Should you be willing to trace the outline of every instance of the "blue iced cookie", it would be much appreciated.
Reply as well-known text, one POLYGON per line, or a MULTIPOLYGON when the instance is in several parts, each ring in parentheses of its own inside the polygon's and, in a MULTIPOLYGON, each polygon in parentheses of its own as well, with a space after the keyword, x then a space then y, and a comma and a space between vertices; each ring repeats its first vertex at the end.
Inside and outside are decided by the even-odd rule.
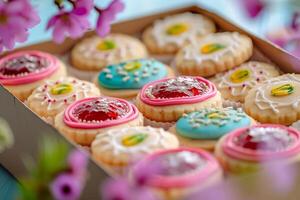
POLYGON ((253 120, 243 112, 241 108, 236 109, 229 107, 227 108, 210 108, 197 111, 187 114, 180 118, 173 127, 171 127, 169 131, 175 133, 179 140, 182 146, 197 148, 202 148, 208 150, 214 150, 215 145, 219 138, 228 133, 238 128, 246 127, 252 125, 253 120))
POLYGON ((141 89, 144 85, 150 82, 167 77, 168 73, 167 67, 162 63, 158 61, 151 59, 137 59, 139 60, 134 60, 113 65, 110 65, 103 69, 100 73, 98 77, 98 84, 105 89, 114 90, 141 89))

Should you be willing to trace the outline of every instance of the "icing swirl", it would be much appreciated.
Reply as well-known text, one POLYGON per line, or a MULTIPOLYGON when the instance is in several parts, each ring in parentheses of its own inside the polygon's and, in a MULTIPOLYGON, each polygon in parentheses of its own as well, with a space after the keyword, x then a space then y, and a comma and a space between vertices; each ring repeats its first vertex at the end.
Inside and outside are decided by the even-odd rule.
POLYGON ((224 142, 222 146, 223 151, 228 155, 235 158, 252 161, 257 161, 284 158, 292 156, 300 152, 300 133, 294 129, 279 125, 263 124, 265 125, 259 125, 248 128, 244 128, 238 129, 232 132, 226 137, 224 142))
POLYGON ((122 99, 113 98, 107 97, 95 97, 93 98, 87 98, 77 101, 69 106, 65 111, 64 116, 64 123, 70 127, 74 128, 83 129, 92 129, 103 128, 125 123, 132 120, 137 118, 139 113, 136 107, 130 103, 122 99))
POLYGON ((144 102, 151 105, 162 106, 168 105, 187 104, 200 102, 212 97, 216 95, 217 91, 215 86, 209 81, 201 77, 197 77, 179 76, 181 77, 163 79, 152 82, 144 86, 142 90, 140 95, 140 99, 144 102))
POLYGON ((31 83, 45 78, 53 74, 59 67, 59 61, 53 56, 49 54, 43 52, 35 51, 24 51, 11 54, 5 57, 0 60, 0 83, 4 85, 17 85, 31 83))

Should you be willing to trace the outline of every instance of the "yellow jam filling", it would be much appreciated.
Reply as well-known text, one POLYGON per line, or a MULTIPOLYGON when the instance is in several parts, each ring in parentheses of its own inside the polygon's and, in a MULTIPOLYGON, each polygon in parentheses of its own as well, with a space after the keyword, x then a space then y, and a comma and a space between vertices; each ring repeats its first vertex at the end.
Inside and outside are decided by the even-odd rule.
POLYGON ((137 134, 126 136, 122 139, 122 144, 125 146, 129 147, 137 145, 142 142, 146 139, 148 135, 147 134, 139 133, 141 134, 137 134))
POLYGON ((67 94, 73 91, 73 86, 70 84, 62 83, 61 83, 54 85, 51 89, 51 91, 50 91, 52 95, 58 95, 67 94))
POLYGON ((178 36, 188 31, 189 27, 187 24, 181 23, 177 23, 179 24, 175 24, 170 26, 166 29, 166 34, 174 36, 178 36))
POLYGON ((282 84, 284 85, 277 86, 272 88, 271 93, 272 96, 286 96, 292 94, 294 91, 294 86, 291 84, 282 84))
POLYGON ((230 75, 230 80, 234 83, 241 83, 245 81, 250 78, 250 71, 247 69, 239 69, 235 71, 230 75))
POLYGON ((127 64, 124 66, 124 69, 129 72, 137 70, 141 68, 142 64, 139 62, 132 62, 127 64))
POLYGON ((116 43, 112 40, 105 40, 101 41, 97 46, 97 49, 101 51, 108 51, 116 48, 117 47, 116 43))
POLYGON ((200 52, 203 54, 210 54, 216 52, 225 48, 226 46, 221 44, 213 43, 211 44, 207 44, 201 47, 200 52))

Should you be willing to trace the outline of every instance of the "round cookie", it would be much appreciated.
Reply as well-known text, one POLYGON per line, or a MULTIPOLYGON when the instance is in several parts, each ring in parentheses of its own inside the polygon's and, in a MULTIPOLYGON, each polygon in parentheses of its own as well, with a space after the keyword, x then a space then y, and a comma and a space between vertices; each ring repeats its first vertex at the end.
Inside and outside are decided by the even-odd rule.
POLYGON ((280 124, 289 125, 296 121, 300 119, 300 113, 300 75, 296 74, 286 74, 284 75, 269 79, 265 81, 249 91, 245 99, 244 108, 246 113, 258 121, 262 123, 273 123, 280 124))
POLYGON ((95 80, 95 84, 99 87, 103 95, 110 96, 132 100, 134 98, 135 98, 141 88, 146 84, 153 81, 168 77, 175 75, 174 74, 173 70, 164 64, 160 62, 153 59, 139 59, 137 60, 133 60, 113 65, 109 65, 100 72, 95 80))
POLYGON ((156 81, 152 82, 144 86, 137 97, 136 105, 143 114, 145 118, 153 121, 160 122, 171 122, 173 123, 179 119, 184 113, 188 113, 197 110, 210 107, 221 107, 222 103, 220 93, 217 91, 215 86, 209 81, 201 77, 196 77, 178 76, 180 77, 163 79, 156 81))
POLYGON ((69 77, 65 77, 55 81, 48 81, 34 90, 32 94, 27 99, 26 103, 31 110, 36 113, 45 120, 51 124, 53 124, 54 117, 59 113, 64 110, 67 106, 76 101, 88 97, 93 97, 100 96, 99 89, 93 84, 89 82, 79 80, 75 78, 69 77))
POLYGON ((185 75, 202 76, 206 77, 214 75, 218 73, 223 72, 241 64, 250 58, 252 54, 253 48, 252 42, 250 38, 237 32, 221 32, 219 33, 211 34, 197 41, 186 46, 179 51, 174 60, 177 71, 181 74, 185 75))
POLYGON ((84 39, 76 45, 73 49, 71 53, 71 60, 74 67, 81 70, 90 71, 98 71, 108 65, 118 63, 129 60, 147 57, 147 51, 143 44, 137 39, 133 37, 127 35, 119 34, 111 34, 104 38, 101 38, 97 36, 94 36, 84 39))
POLYGON ((218 140, 220 138, 224 135, 238 128, 247 127, 253 124, 253 120, 244 113, 241 108, 235 109, 229 107, 227 108, 208 108, 186 114, 177 121, 175 125, 171 127, 169 131, 175 134, 178 138, 180 142, 181 146, 189 147, 207 149, 205 150, 213 151, 218 140))
POLYGON ((141 159, 145 156, 160 150, 163 150, 176 148, 180 145, 177 139, 172 133, 167 132, 160 128, 154 128, 147 126, 149 127, 135 127, 119 128, 110 130, 102 134, 97 135, 91 146, 92 154, 96 161, 110 169, 114 171, 124 172, 128 166, 141 159))
POLYGON ((22 101, 25 101, 35 88, 42 84, 46 80, 55 80, 61 77, 66 75, 66 70, 64 64, 54 56, 44 52, 38 51, 21 51, 14 53, 10 54, 0 59, 0 84, 4 86, 7 89, 15 96, 22 101))
POLYGON ((223 174, 222 169, 215 158, 209 153, 201 149, 183 148, 178 148, 176 149, 166 150, 155 153, 148 156, 134 166, 131 174, 133 178, 143 169, 149 169, 150 164, 159 169, 149 174, 148 180, 144 183, 159 195, 160 199, 187 199, 188 195, 196 191, 204 189, 220 182, 223 178, 223 174))
POLYGON ((212 20, 202 15, 198 14, 187 13, 177 14, 178 15, 169 16, 163 19, 155 21, 153 25, 145 30, 143 34, 143 40, 147 47, 152 53, 159 54, 174 54, 181 48, 188 43, 192 43, 198 39, 208 34, 213 33, 217 30, 212 20))
POLYGON ((218 159, 228 172, 237 174, 256 171, 261 168, 262 163, 278 161, 282 163, 294 163, 300 161, 300 132, 292 128, 280 125, 264 124, 245 128, 238 129, 224 136, 217 144, 215 154, 218 159))
POLYGON ((224 73, 220 73, 210 80, 214 82, 218 89, 221 93, 223 98, 226 100, 243 103, 246 96, 250 89, 254 88, 258 84, 270 78, 275 77, 280 75, 279 70, 273 65, 261 62, 254 61, 250 61, 224 73))
POLYGON ((109 97, 93 97, 89 98, 86 98, 75 102, 66 108, 66 110, 57 115, 55 119, 55 127, 63 134, 68 138, 78 144, 85 146, 90 146, 92 142, 95 138, 97 134, 101 134, 106 131, 115 128, 122 128, 132 126, 138 126, 143 125, 143 117, 138 111, 136 107, 130 103, 122 99, 113 98, 109 97))

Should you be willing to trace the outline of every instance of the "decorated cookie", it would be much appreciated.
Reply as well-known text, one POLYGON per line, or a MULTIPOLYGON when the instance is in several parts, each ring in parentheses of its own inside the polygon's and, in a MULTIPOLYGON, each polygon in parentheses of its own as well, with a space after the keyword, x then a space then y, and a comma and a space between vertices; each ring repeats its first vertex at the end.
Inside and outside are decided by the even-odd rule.
POLYGON ((144 116, 150 120, 158 122, 174 122, 178 120, 184 113, 188 113, 197 110, 210 107, 221 107, 222 103, 221 100, 221 96, 214 85, 209 81, 201 77, 192 77, 178 76, 180 77, 163 79, 152 82, 144 86, 140 92, 137 98, 137 106, 144 116))
POLYGON ((224 135, 238 128, 250 126, 253 123, 251 119, 243 112, 241 108, 235 109, 229 107, 227 108, 207 108, 197 111, 186 114, 183 115, 169 131, 176 134, 182 146, 190 147, 201 148, 208 150, 213 150, 218 139, 224 135))
POLYGON ((113 98, 109 97, 92 97, 90 98, 86 98, 75 102, 69 106, 68 106, 66 110, 57 115, 55 119, 55 125, 57 129, 67 137, 78 144, 86 146, 90 146, 90 145, 95 138, 97 134, 101 134, 104 132, 113 128, 118 128, 143 125, 143 118, 134 105, 122 99, 113 98))
POLYGON ((135 98, 140 89, 146 84, 153 81, 171 76, 175 73, 168 67, 160 62, 152 59, 140 59, 136 60, 133 60, 113 65, 108 66, 101 71, 94 82, 98 85, 102 93, 107 96, 120 97, 120 98, 131 99, 135 98))
POLYGON ((216 147, 216 156, 227 170, 232 173, 243 173, 258 170, 263 162, 272 162, 277 161, 289 163, 300 161, 300 132, 292 128, 289 128, 285 126, 279 125, 263 124, 265 125, 258 125, 246 128, 237 129, 223 137, 218 143, 216 147))
POLYGON ((60 78, 60 79, 56 81, 48 81, 44 84, 34 90, 33 92, 28 98, 26 103, 29 107, 29 108, 51 124, 53 124, 54 117, 60 112, 64 110, 67 106, 76 101, 83 98, 90 97, 100 96, 99 90, 94 84, 84 81, 79 80, 71 77, 60 78))
POLYGON ((78 43, 73 49, 71 53, 71 58, 73 66, 81 70, 92 71, 98 71, 108 65, 118 63, 125 61, 134 59, 143 58, 147 56, 147 52, 143 44, 137 39, 130 36, 119 34, 112 34, 104 38, 102 38, 95 36, 85 39, 78 43))
POLYGON ((211 34, 201 39, 196 42, 189 44, 179 51, 175 58, 175 64, 176 68, 180 74, 187 75, 202 76, 206 77, 214 75, 220 72, 223 72, 241 64, 250 58, 252 54, 253 48, 252 42, 250 38, 246 36, 236 32, 224 32, 220 33, 211 34))
POLYGON ((257 85, 270 78, 280 75, 278 70, 275 66, 265 63, 253 61, 250 61, 239 66, 227 72, 218 74, 212 80, 215 84, 221 93, 223 98, 230 101, 239 102, 243 103, 246 96, 250 89, 251 89, 257 85))
POLYGON ((289 125, 296 121, 300 119, 300 103, 300 75, 294 74, 287 74, 269 79, 265 81, 249 91, 245 99, 244 107, 246 112, 252 117, 258 121, 262 123, 277 123, 287 125, 289 125))
POLYGON ((158 165, 154 167, 160 169, 149 174, 148 181, 146 181, 146 185, 151 188, 164 198, 161 199, 186 199, 185 196, 196 190, 197 191, 217 183, 222 180, 222 170, 217 161, 212 155, 207 152, 200 149, 180 148, 176 148, 178 149, 166 150, 155 153, 146 157, 133 168, 132 173, 134 178, 140 170, 149 169, 151 165, 158 165))
POLYGON ((128 127, 124 128, 119 128, 110 130, 102 134, 97 135, 96 139, 93 142, 91 147, 92 155, 99 163, 107 166, 113 170, 118 168, 125 170, 126 167, 134 162, 138 161, 144 157, 145 155, 153 153, 159 150, 163 150, 175 148, 179 147, 179 143, 176 137, 172 133, 167 132, 160 128, 144 127, 128 127))
POLYGON ((32 92, 32 91, 46 80, 53 80, 57 79, 62 76, 65 76, 66 72, 65 67, 57 58, 47 53, 42 52, 38 51, 21 51, 16 53, 11 54, 0 59, 0 84, 7 88, 10 92, 22 101, 24 101, 32 92))
POLYGON ((202 15, 198 14, 187 13, 183 13, 163 18, 165 19, 158 20, 154 22, 153 26, 147 28, 143 35, 143 39, 145 43, 148 48, 152 53, 163 54, 173 54, 175 53, 186 44, 195 42, 199 38, 211 33, 214 33, 216 30, 214 23, 208 18, 202 15))

